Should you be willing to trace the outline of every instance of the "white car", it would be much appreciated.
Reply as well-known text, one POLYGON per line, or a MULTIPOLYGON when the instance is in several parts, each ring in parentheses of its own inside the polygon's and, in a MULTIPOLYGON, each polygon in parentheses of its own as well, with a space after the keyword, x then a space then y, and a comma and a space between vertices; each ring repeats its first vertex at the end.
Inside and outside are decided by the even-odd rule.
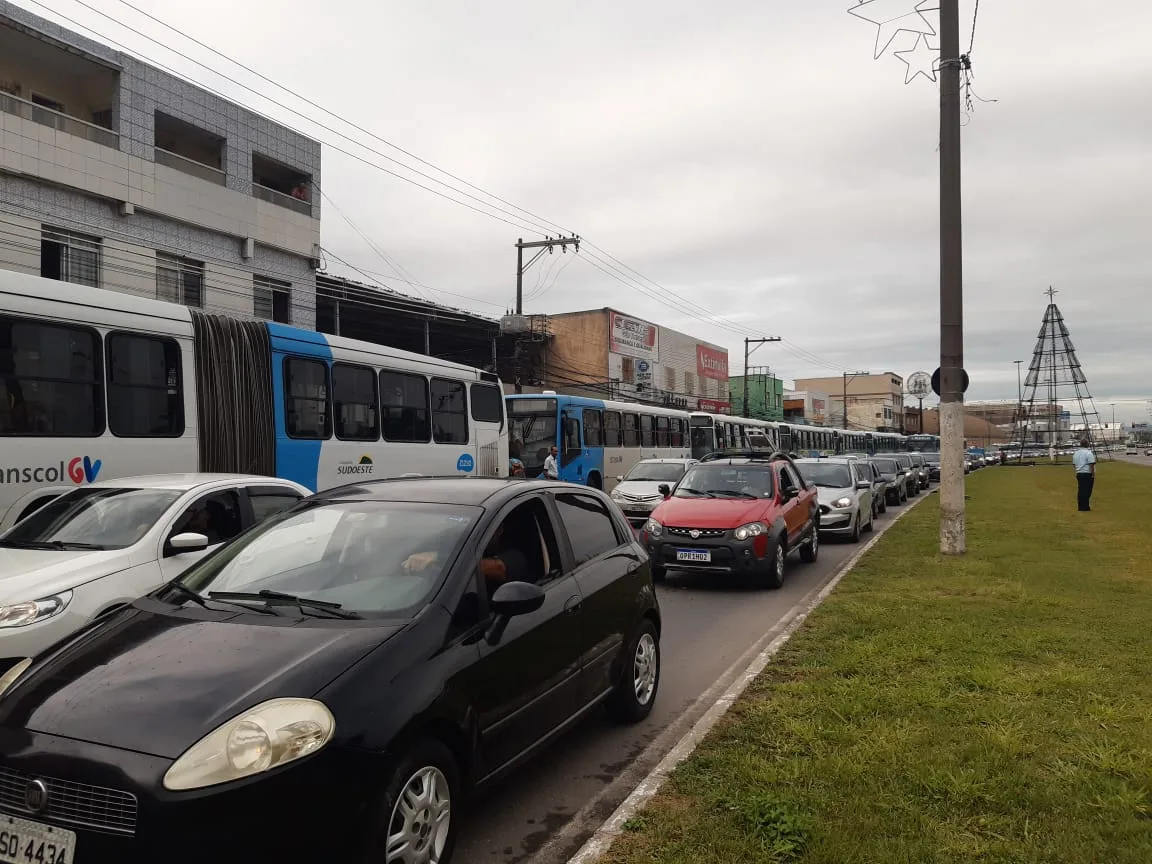
POLYGON ((663 502, 664 496, 660 490, 662 484, 673 488, 683 476, 688 467, 696 463, 697 459, 685 458, 651 458, 638 461, 626 475, 617 476, 618 485, 612 490, 610 497, 619 506, 630 523, 636 527, 644 525, 657 505, 663 502))
POLYGON ((819 529, 822 536, 842 536, 857 544, 863 532, 873 531, 875 517, 873 476, 870 470, 866 471, 863 461, 852 457, 797 459, 795 463, 805 481, 817 487, 820 515, 819 529))
POLYGON ((252 525, 312 494, 306 487, 284 479, 243 475, 207 474, 172 474, 99 481, 56 497, 0 535, 0 673, 14 661, 34 656, 110 609, 124 605, 173 579, 196 561, 252 525))

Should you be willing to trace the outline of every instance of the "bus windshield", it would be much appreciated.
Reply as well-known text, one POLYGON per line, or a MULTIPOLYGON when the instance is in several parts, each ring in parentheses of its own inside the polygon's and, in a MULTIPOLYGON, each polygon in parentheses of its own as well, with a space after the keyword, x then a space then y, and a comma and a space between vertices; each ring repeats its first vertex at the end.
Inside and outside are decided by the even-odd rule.
POLYGON ((557 445, 557 419, 555 414, 511 414, 510 419, 510 440, 509 451, 511 457, 521 459, 529 476, 534 476, 543 470, 544 463, 551 447, 557 445))
MULTIPOLYGON (((714 431, 712 427, 693 426, 691 429, 691 453, 693 458, 700 459, 707 455, 715 450, 715 444, 714 431)), ((692 418, 692 422, 695 422, 696 418, 692 418)))

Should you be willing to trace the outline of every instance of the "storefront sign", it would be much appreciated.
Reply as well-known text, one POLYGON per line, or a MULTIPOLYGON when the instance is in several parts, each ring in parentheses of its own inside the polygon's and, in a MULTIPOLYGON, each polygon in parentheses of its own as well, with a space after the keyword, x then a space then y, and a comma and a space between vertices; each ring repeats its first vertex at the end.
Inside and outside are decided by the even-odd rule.
POLYGON ((648 360, 652 362, 659 362, 659 328, 654 324, 619 314, 611 311, 610 326, 610 352, 648 360))
POLYGON ((698 344, 696 349, 697 357, 697 372, 700 378, 727 381, 729 377, 728 366, 728 356, 726 351, 720 351, 698 344))
POLYGON ((730 414, 731 410, 731 406, 729 402, 720 401, 701 398, 698 401, 698 410, 710 413, 719 414, 730 414))

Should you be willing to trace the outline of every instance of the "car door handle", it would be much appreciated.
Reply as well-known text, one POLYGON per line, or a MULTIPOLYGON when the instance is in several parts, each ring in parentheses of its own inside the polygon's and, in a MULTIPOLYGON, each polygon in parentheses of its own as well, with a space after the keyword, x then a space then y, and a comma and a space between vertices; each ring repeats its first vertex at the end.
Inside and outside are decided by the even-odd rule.
POLYGON ((564 610, 565 614, 573 614, 579 611, 582 605, 582 597, 574 595, 569 598, 564 605, 564 610))

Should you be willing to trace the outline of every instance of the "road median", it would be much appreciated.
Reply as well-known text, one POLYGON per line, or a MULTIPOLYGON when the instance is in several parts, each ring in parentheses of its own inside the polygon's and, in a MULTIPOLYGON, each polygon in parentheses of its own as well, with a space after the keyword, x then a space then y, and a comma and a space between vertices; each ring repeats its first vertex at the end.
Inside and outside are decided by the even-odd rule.
POLYGON ((1092 513, 1077 513, 1071 472, 992 468, 969 477, 969 554, 961 560, 937 556, 937 499, 924 502, 864 556, 649 803, 629 820, 602 861, 614 864, 695 864, 699 862, 1104 861, 1116 864, 1152 862, 1152 684, 1146 651, 1152 627, 1152 500, 1142 467, 1117 463, 1102 465, 1092 513))

